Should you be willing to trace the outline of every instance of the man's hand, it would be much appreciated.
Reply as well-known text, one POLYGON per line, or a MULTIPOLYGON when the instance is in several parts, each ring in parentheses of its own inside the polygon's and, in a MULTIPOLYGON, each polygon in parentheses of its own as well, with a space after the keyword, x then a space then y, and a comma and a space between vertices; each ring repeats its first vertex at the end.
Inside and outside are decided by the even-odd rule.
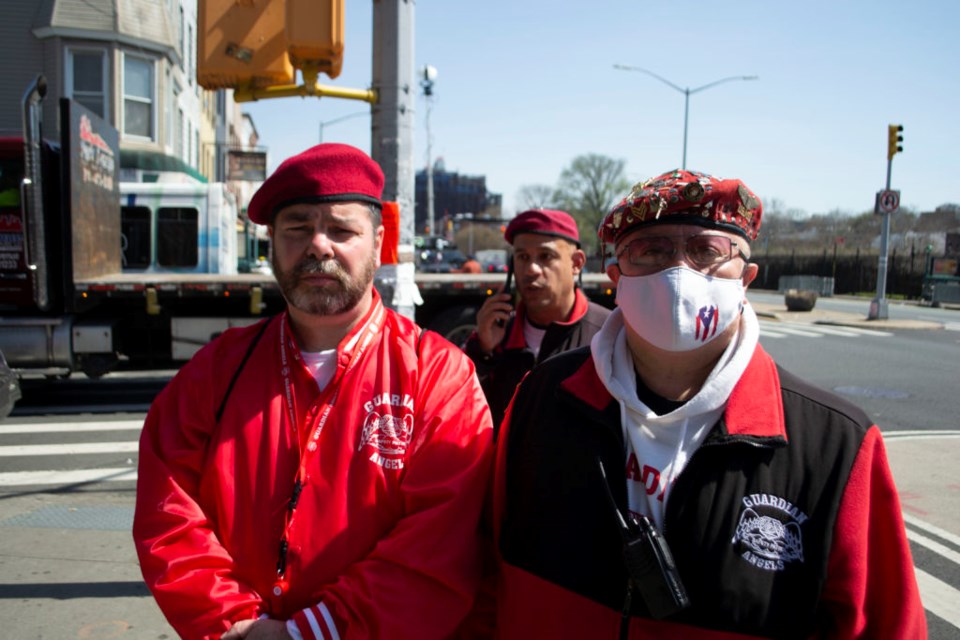
POLYGON ((220 640, 291 640, 291 636, 287 633, 285 621, 262 619, 260 620, 246 620, 235 623, 231 629, 222 636, 220 640))
POLYGON ((486 353, 490 353, 505 337, 505 327, 513 310, 511 294, 499 292, 486 299, 477 314, 477 334, 479 346, 486 353))

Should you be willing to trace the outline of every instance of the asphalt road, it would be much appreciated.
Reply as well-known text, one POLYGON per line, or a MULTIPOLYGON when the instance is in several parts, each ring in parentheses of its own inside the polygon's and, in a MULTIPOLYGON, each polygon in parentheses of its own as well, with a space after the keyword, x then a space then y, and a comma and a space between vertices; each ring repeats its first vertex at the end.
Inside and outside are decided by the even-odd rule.
MULTIPOLYGON (((114 638, 153 640, 176 637, 142 584, 130 534, 136 472, 136 443, 147 397, 162 384, 160 380, 133 382, 110 378, 99 382, 67 381, 56 395, 45 394, 47 402, 60 398, 59 408, 44 408, 39 396, 0 426, 0 587, 0 625, 2 637, 47 639, 114 638)), ((960 454, 960 429, 955 388, 960 347, 960 331, 948 328, 960 315, 949 310, 891 308, 891 313, 924 313, 864 324, 867 301, 819 300, 816 312, 799 317, 779 311, 782 298, 773 293, 751 293, 751 301, 761 314, 761 344, 790 370, 863 406, 883 430, 907 525, 923 600, 928 612, 931 639, 944 640, 960 638, 960 482, 955 464, 960 454)))

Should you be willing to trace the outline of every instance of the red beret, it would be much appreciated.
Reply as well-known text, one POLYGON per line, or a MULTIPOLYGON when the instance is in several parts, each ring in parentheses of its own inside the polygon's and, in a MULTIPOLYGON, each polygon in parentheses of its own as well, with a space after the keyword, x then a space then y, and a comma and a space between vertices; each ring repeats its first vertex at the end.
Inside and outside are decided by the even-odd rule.
POLYGON ((504 233, 504 239, 512 245, 515 235, 522 233, 532 233, 560 237, 575 243, 579 247, 580 243, 578 229, 576 222, 568 213, 559 210, 536 209, 525 211, 516 215, 508 225, 504 233))
POLYGON ((762 215, 762 202, 742 181, 735 179, 720 179, 700 172, 676 170, 634 185, 630 193, 613 208, 602 221, 598 231, 601 242, 612 243, 627 231, 637 227, 655 224, 694 224, 734 232, 754 241, 759 231, 762 215))
POLYGON ((362 151, 349 145, 336 143, 323 143, 285 160, 261 186, 253 196, 248 207, 248 216, 251 221, 260 224, 268 224, 276 211, 290 204, 344 201, 367 202, 380 205, 385 176, 378 164, 362 151))

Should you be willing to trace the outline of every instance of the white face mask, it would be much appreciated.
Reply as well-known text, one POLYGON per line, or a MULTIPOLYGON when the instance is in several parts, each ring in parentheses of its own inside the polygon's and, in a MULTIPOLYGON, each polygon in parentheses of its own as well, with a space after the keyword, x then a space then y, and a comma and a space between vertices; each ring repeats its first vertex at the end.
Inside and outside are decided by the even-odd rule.
POLYGON ((741 314, 744 298, 743 280, 722 278, 704 274, 685 267, 672 267, 647 276, 621 276, 618 283, 616 301, 623 314, 624 320, 640 337, 660 349, 677 352, 688 351, 701 347, 723 333, 741 314))

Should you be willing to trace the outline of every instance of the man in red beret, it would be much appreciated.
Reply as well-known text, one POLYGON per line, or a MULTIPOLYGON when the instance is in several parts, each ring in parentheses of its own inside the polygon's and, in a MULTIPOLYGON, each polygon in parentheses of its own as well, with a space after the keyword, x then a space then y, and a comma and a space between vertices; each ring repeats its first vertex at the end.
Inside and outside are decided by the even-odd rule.
POLYGON ((384 178, 379 166, 362 151, 346 145, 323 143, 285 161, 264 183, 248 205, 249 218, 267 226, 273 242, 273 269, 287 302, 286 312, 251 327, 227 330, 186 364, 152 405, 141 436, 137 501, 133 532, 144 577, 166 617, 182 637, 210 639, 381 637, 447 638, 469 611, 481 578, 477 527, 492 459, 492 422, 471 361, 451 344, 385 307, 372 283, 380 259, 383 236, 380 201, 384 178))
POLYGON ((488 298, 477 313, 477 330, 466 342, 465 351, 474 362, 496 425, 500 422, 518 383, 534 365, 559 352, 587 345, 609 314, 609 310, 589 300, 577 286, 577 279, 584 267, 586 256, 580 248, 579 234, 575 220, 565 211, 537 209, 523 212, 514 217, 505 230, 504 237, 513 248, 511 259, 519 304, 514 308, 512 291, 502 291, 488 298))
POLYGON ((500 555, 498 639, 615 637, 626 638, 926 638, 925 621, 898 498, 878 427, 859 409, 831 393, 813 387, 778 367, 758 343, 758 322, 744 294, 759 270, 749 257, 761 223, 762 203, 741 180, 723 180, 703 173, 677 170, 638 184, 602 221, 599 240, 615 249, 607 273, 617 285, 617 307, 587 349, 564 353, 538 366, 521 382, 498 437, 494 503, 494 533, 500 555))

